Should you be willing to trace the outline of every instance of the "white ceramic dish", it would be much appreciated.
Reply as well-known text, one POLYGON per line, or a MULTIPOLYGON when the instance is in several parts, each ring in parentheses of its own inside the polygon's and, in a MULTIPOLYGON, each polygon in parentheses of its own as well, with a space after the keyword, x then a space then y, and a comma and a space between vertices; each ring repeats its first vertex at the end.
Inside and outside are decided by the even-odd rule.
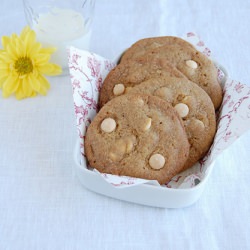
MULTIPOLYGON (((116 187, 109 183, 99 174, 91 170, 86 167, 86 163, 81 163, 80 142, 77 142, 74 153, 74 157, 76 168, 75 167, 76 173, 82 185, 88 189, 97 193, 107 196, 115 198, 121 200, 149 206, 165 208, 179 208, 188 206, 196 202, 200 197, 204 189, 214 166, 214 162, 210 165, 206 172, 205 176, 200 183, 193 187, 189 188, 169 188, 161 186, 156 186, 149 184, 142 184, 121 188, 116 187)), ((227 77, 227 73, 224 67, 223 67, 216 62, 214 62, 216 66, 220 68, 225 75, 221 82, 222 86, 225 82, 227 77)))
POLYGON ((205 187, 207 181, 213 168, 214 164, 210 166, 206 176, 199 184, 192 188, 178 189, 168 188, 160 186, 156 186, 148 184, 142 184, 134 186, 123 188, 118 188, 113 186, 104 180, 102 176, 93 171, 89 170, 80 164, 80 158, 79 143, 77 143, 75 149, 74 154, 74 158, 76 166, 75 170, 78 177, 82 185, 88 189, 97 193, 107 196, 115 198, 121 200, 149 206, 165 208, 179 208, 188 206, 196 202, 200 197, 205 187))

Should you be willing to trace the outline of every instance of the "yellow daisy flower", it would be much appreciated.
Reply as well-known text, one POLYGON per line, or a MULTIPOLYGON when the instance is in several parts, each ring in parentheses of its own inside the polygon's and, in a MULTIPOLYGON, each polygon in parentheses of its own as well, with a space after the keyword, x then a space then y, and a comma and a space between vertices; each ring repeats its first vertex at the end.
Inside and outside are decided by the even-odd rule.
POLYGON ((51 55, 55 50, 55 48, 42 48, 41 44, 36 41, 36 36, 35 32, 26 26, 18 37, 15 33, 9 37, 5 36, 2 37, 2 43, 3 49, 0 50, 0 88, 2 88, 2 93, 4 97, 8 97, 14 93, 17 99, 35 96, 38 93, 42 95, 46 95, 47 91, 50 87, 50 85, 47 79, 42 75, 52 76, 61 74, 62 70, 60 66, 49 62, 51 55))

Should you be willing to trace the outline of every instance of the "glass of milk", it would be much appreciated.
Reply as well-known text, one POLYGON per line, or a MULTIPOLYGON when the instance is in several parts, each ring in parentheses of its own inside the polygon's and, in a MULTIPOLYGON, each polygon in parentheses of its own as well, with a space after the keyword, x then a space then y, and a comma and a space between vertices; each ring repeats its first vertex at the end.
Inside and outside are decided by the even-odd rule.
POLYGON ((67 47, 74 46, 80 49, 89 50, 90 48, 91 27, 94 11, 95 0, 23 0, 25 14, 28 23, 36 33, 38 41, 42 43, 43 47, 56 47, 56 51, 51 58, 51 62, 58 64, 62 67, 64 74, 68 74, 68 62, 67 47))

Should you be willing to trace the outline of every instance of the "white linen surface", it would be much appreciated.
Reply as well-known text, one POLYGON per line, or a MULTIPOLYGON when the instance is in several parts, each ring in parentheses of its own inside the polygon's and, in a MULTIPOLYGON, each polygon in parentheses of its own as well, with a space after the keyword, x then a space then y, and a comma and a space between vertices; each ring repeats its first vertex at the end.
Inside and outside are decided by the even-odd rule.
MULTIPOLYGON (((250 249, 250 201, 249 197, 250 181, 250 132, 248 132, 230 147, 217 161, 204 193, 196 203, 189 207, 181 209, 163 209, 147 207, 124 202, 96 194, 83 188, 74 174, 73 150, 76 138, 76 134, 71 85, 68 76, 50 78, 51 88, 47 96, 18 101, 13 98, 6 99, 0 98, 0 250, 29 249, 179 249, 250 249)), ((250 0, 231 1, 221 0, 199 1, 163 0, 147 1, 97 0, 95 14, 91 50, 105 57, 113 58, 125 48, 137 40, 144 37, 164 35, 175 35, 180 36, 189 31, 197 32, 211 49, 216 59, 227 68, 231 78, 250 85, 249 69, 250 61, 250 35, 249 31, 250 13, 250 0)), ((2 0, 0 11, 0 35, 8 35, 14 32, 19 32, 25 23, 21 0, 2 0)))

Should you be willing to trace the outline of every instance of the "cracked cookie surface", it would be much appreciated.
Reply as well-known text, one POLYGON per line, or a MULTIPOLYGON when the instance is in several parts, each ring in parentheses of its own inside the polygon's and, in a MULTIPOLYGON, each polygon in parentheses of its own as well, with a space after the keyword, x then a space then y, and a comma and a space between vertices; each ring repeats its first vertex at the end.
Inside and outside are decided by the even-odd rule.
POLYGON ((123 63, 118 65, 112 70, 108 74, 103 83, 102 87, 100 91, 99 104, 101 108, 105 104, 112 99, 123 94, 128 93, 130 89, 143 81, 147 80, 153 77, 164 76, 170 76, 180 78, 186 78, 185 75, 175 68, 168 62, 164 59, 158 58, 154 58, 148 62, 147 58, 143 59, 143 58, 138 62, 134 61, 123 63))
POLYGON ((159 48, 163 46, 177 44, 181 46, 187 46, 193 48, 194 48, 194 46, 188 42, 178 37, 170 36, 163 36, 161 37, 153 37, 145 38, 141 39, 133 44, 125 51, 121 57, 120 62, 121 63, 134 58, 142 55, 153 49, 159 48))

